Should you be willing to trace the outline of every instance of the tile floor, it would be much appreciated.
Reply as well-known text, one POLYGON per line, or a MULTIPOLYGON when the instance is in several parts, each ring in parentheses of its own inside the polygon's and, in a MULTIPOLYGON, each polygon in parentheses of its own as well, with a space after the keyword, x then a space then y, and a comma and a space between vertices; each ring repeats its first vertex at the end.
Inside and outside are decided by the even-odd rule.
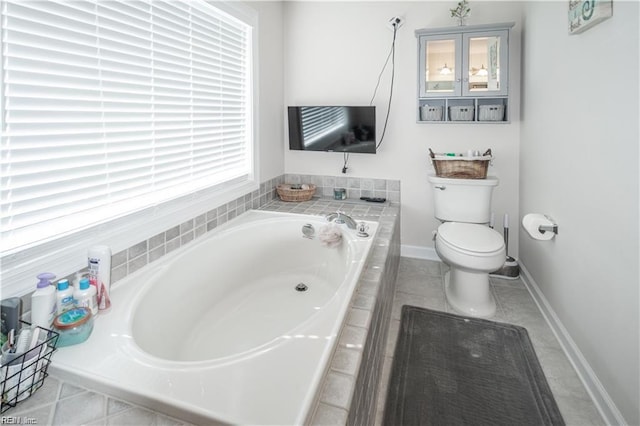
POLYGON ((5 412, 0 417, 0 424, 23 424, 61 426, 77 426, 81 425, 94 426, 144 426, 148 425, 167 426, 192 426, 186 422, 163 415, 115 398, 62 381, 50 375, 44 382, 43 386, 31 397, 5 412))
MULTIPOLYGON (((528 332, 549 384, 566 424, 570 426, 592 426, 605 424, 550 328, 521 279, 513 280, 491 278, 491 290, 497 302, 497 312, 493 320, 523 326, 528 332)), ((401 307, 406 304, 442 311, 454 312, 446 301, 444 291, 444 274, 448 267, 440 262, 402 257, 398 274, 391 321, 377 406, 376 425, 381 425, 389 375, 400 323, 401 307)))

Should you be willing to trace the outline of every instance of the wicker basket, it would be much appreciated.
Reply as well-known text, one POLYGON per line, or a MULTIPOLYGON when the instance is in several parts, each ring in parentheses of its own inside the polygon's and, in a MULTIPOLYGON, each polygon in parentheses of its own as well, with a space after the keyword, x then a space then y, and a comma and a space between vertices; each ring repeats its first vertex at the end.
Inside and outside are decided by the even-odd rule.
POLYGON ((492 158, 491 149, 489 149, 480 157, 452 157, 434 154, 430 148, 429 150, 431 159, 437 176, 447 178, 472 179, 485 179, 487 175, 488 166, 492 158))
POLYGON ((310 200, 313 196, 316 190, 316 185, 312 184, 306 185, 308 189, 299 188, 295 187, 301 185, 283 184, 279 184, 276 189, 279 196, 282 201, 293 202, 297 202, 306 201, 310 200))

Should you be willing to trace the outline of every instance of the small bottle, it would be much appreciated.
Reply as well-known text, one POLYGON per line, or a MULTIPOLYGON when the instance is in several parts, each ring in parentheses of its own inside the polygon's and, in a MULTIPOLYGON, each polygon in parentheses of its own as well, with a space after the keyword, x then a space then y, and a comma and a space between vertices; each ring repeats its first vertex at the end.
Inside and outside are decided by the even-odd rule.
POLYGON ((107 246, 93 246, 88 251, 88 272, 90 284, 95 287, 97 292, 98 308, 101 313, 107 312, 111 308, 110 293, 111 255, 111 249, 107 246))
POLYGON ((40 280, 37 285, 37 288, 31 296, 31 321, 34 326, 38 326, 49 329, 56 314, 56 290, 50 280, 55 279, 55 275, 51 273, 42 273, 36 277, 40 280))
POLYGON ((89 309, 94 316, 98 314, 97 292, 95 286, 91 286, 88 278, 81 278, 78 283, 75 291, 73 296, 77 307, 84 307, 89 309))
POLYGON ((58 281, 57 286, 56 301, 57 299, 57 315, 59 315, 70 309, 74 308, 73 289, 69 287, 69 283, 67 279, 63 279, 58 281))

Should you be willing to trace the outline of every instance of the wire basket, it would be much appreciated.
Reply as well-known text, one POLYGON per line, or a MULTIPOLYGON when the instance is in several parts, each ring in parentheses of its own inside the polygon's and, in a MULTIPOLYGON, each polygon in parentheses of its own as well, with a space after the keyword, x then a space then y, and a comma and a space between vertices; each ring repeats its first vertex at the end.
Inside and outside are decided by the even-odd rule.
POLYGON ((490 148, 481 157, 467 157, 453 156, 437 155, 429 148, 430 156, 437 176, 447 178, 472 179, 486 179, 489 164, 493 157, 490 148))
POLYGON ((281 200, 289 202, 296 202, 307 201, 311 199, 315 193, 316 189, 316 185, 312 184, 307 185, 291 184, 279 184, 276 188, 278 194, 281 200))
MULTIPOLYGON (((47 370, 51 361, 51 356, 56 349, 59 333, 40 327, 35 328, 40 330, 37 343, 33 348, 12 358, 0 366, 0 388, 1 394, 0 413, 3 413, 29 397, 42 386, 48 374, 47 370)), ((23 329, 31 325, 23 321, 23 329)))

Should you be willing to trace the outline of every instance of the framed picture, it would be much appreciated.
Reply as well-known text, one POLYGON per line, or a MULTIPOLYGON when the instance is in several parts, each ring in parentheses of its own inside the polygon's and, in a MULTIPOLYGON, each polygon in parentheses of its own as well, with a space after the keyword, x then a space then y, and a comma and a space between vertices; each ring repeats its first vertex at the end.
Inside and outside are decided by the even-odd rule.
POLYGON ((592 27, 606 19, 612 16, 612 0, 569 0, 568 20, 569 28, 569 34, 578 34, 592 27))

